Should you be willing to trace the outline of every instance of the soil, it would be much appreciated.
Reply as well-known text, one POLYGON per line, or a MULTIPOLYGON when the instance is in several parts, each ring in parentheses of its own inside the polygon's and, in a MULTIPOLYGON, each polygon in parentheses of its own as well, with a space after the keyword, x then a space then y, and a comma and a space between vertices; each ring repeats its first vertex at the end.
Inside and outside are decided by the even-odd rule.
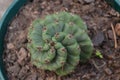
POLYGON ((4 56, 3 56, 7 74, 9 79, 10 80, 120 80, 120 39, 117 35, 117 44, 118 44, 117 48, 114 48, 114 40, 113 31, 111 27, 112 23, 115 27, 115 24, 120 22, 120 14, 114 10, 103 0, 29 0, 29 1, 24 7, 23 6, 19 12, 10 24, 5 38, 5 45, 4 56), (95 48, 92 57, 88 62, 84 64, 80 63, 76 68, 76 70, 72 73, 66 76, 62 77, 57 76, 54 72, 46 71, 37 68, 31 64, 30 59, 30 55, 26 47, 27 42, 27 35, 28 29, 32 21, 38 18, 41 18, 49 14, 56 13, 54 12, 59 12, 61 11, 65 11, 73 13, 79 15, 86 23, 88 27, 88 33, 90 37, 93 42, 95 48), (96 51, 100 51, 100 52, 103 57, 103 58, 96 55, 96 51))

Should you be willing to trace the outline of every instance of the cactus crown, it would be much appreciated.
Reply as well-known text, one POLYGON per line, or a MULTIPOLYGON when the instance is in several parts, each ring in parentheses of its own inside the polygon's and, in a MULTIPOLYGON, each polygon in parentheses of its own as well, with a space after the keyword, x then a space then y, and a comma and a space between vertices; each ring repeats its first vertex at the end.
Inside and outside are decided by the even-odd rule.
POLYGON ((28 49, 31 55, 31 60, 34 65, 42 69, 47 70, 53 71, 59 75, 61 76, 66 75, 73 71, 79 62, 79 61, 83 62, 90 58, 93 49, 92 44, 92 43, 89 37, 86 32, 87 28, 83 21, 81 20, 79 16, 75 15, 65 12, 61 12, 59 13, 46 16, 44 20, 43 19, 35 20, 29 30, 28 37, 29 42, 28 45, 28 49))

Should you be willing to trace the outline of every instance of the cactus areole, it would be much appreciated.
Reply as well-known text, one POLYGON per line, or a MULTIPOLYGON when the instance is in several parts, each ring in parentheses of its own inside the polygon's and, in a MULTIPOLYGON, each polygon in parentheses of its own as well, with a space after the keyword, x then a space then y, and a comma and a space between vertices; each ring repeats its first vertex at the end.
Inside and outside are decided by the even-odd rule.
POLYGON ((86 32, 87 30, 87 28, 85 24, 81 19, 79 16, 71 14, 71 13, 64 12, 60 12, 58 13, 46 16, 44 19, 39 19, 34 21, 29 29, 28 36, 28 44, 27 46, 31 56, 31 62, 37 67, 46 70, 54 71, 57 74, 61 76, 63 76, 69 74, 69 73, 74 71, 75 67, 77 66, 79 62, 83 62, 87 60, 91 57, 91 55, 93 48, 92 43, 89 37, 86 32))

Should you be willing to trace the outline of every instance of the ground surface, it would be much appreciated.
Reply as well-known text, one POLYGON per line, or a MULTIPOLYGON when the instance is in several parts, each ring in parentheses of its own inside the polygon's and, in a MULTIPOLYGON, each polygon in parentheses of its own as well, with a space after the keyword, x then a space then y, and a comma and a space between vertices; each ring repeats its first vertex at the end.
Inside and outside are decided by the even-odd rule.
POLYGON ((21 9, 12 22, 9 27, 6 35, 5 42, 4 60, 6 68, 6 71, 10 80, 120 80, 120 40, 118 36, 117 38, 118 46, 116 50, 114 47, 114 42, 113 33, 110 25, 113 23, 113 25, 120 21, 119 16, 120 18, 120 14, 115 11, 109 6, 108 6, 104 0, 33 0, 33 2, 30 2, 21 9), (55 75, 55 73, 38 69, 30 63, 30 55, 26 47, 27 41, 27 34, 28 28, 34 19, 43 17, 48 14, 55 13, 53 12, 58 12, 61 11, 66 11, 79 15, 86 23, 88 27, 88 33, 93 42, 95 49, 93 53, 93 57, 85 64, 81 64, 81 63, 77 66, 75 71, 71 74, 67 76, 61 77, 55 75), (100 58, 95 55, 95 50, 99 50, 102 54, 104 58, 100 58))

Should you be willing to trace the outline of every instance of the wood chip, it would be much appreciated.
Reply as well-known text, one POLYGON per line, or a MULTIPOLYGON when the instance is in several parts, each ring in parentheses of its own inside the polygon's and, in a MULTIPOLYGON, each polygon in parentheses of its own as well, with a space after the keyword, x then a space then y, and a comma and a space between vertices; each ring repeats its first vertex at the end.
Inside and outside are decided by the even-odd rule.
POLYGON ((119 35, 120 37, 120 23, 117 23, 115 26, 115 31, 118 37, 119 35))

